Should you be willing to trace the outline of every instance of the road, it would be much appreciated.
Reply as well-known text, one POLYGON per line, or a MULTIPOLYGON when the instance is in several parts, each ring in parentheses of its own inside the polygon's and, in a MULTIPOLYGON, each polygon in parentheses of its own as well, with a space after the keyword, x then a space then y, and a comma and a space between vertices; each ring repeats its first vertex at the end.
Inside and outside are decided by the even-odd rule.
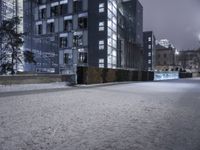
POLYGON ((0 150, 200 150, 200 79, 194 79, 176 80, 157 82, 138 82, 127 84, 123 84, 108 86, 95 87, 56 91, 28 93, 6 95, 0 98, 0 150))

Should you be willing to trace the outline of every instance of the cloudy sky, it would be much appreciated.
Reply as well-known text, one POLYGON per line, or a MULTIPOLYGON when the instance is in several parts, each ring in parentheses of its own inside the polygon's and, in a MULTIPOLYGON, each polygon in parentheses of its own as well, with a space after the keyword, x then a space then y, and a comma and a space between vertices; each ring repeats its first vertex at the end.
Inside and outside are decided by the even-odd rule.
POLYGON ((168 39, 179 49, 190 49, 200 47, 200 41, 199 43, 200 37, 200 0, 140 0, 144 8, 144 30, 153 30, 155 34, 157 39, 167 38, 168 39))

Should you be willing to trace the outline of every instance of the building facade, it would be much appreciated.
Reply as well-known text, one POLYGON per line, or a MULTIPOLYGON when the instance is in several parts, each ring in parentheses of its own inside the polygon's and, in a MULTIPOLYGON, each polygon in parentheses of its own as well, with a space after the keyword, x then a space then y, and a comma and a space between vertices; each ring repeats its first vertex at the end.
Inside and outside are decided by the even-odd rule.
POLYGON ((143 59, 143 65, 144 69, 143 67, 144 70, 153 71, 155 69, 156 59, 156 39, 152 31, 147 31, 143 33, 143 44, 144 42, 143 46, 144 44, 143 59))
POLYGON ((185 51, 180 51, 177 57, 178 64, 182 70, 185 70, 193 72, 199 72, 200 70, 200 50, 183 50, 185 51))
POLYGON ((66 74, 70 74, 74 73, 76 66, 86 66, 104 68, 139 68, 140 62, 142 57, 141 48, 143 44, 142 35, 143 37, 143 9, 138 0, 98 0, 100 1, 92 0, 56 0, 52 1, 48 0, 38 0, 34 1, 28 0, 24 0, 24 29, 27 34, 25 41, 25 49, 34 52, 37 63, 35 66, 27 66, 27 70, 34 70, 38 72, 46 72, 66 74))
POLYGON ((160 44, 156 45, 156 70, 168 71, 172 71, 176 69, 177 65, 176 64, 176 49, 172 47, 169 46, 168 48, 160 45, 158 45, 160 44))

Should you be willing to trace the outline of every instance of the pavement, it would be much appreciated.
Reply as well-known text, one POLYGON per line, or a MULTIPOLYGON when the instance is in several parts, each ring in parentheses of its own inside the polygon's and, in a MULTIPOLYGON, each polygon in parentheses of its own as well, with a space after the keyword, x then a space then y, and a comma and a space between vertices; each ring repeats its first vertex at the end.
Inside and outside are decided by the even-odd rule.
POLYGON ((200 150, 200 103, 200 78, 194 79, 188 79, 152 82, 139 82, 119 84, 103 86, 80 87, 73 89, 57 90, 42 92, 18 91, 16 96, 14 93, 0 97, 0 150, 200 150))

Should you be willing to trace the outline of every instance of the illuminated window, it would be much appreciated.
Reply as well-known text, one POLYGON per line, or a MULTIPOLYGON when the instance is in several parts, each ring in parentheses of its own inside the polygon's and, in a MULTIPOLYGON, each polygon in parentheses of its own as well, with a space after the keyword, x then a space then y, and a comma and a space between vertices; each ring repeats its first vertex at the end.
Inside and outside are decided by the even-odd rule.
POLYGON ((105 4, 104 3, 100 3, 99 6, 99 13, 103 13, 105 10, 105 4))
POLYGON ((148 56, 151 57, 151 52, 150 53, 149 51, 148 56))
POLYGON ((148 49, 151 49, 153 47, 150 45, 148 45, 148 49))
POLYGON ((99 59, 99 68, 104 68, 104 59, 99 59))
POLYGON ((148 37, 148 41, 151 42, 151 37, 148 37))
POLYGON ((104 31, 104 22, 99 22, 99 31, 104 31))
POLYGON ((102 40, 100 41, 99 42, 99 50, 104 50, 105 46, 104 45, 104 41, 102 40))

